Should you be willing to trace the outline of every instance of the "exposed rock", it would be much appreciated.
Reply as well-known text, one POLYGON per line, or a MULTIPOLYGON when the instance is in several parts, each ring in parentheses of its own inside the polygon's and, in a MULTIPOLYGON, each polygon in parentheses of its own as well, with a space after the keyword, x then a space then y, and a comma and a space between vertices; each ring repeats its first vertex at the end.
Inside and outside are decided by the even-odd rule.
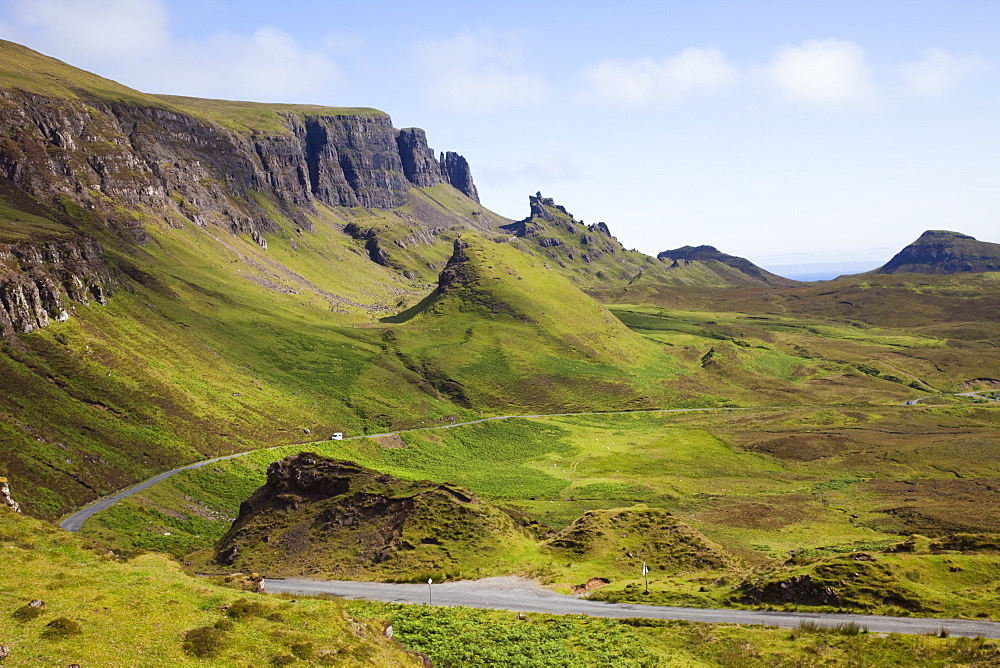
POLYGON ((762 586, 750 587, 741 599, 752 604, 767 603, 794 603, 806 605, 833 605, 839 602, 838 594, 833 588, 816 584, 810 575, 802 575, 793 577, 777 582, 770 582, 762 586))
POLYGON ((397 142, 404 175, 413 184, 422 187, 429 187, 440 183, 447 182, 445 173, 435 156, 434 151, 428 147, 425 132, 418 128, 406 128, 400 130, 397 136, 397 142))
MULTIPOLYGON (((12 499, 10 492, 8 481, 5 477, 0 477, 0 503, 8 507, 16 513, 21 513, 20 505, 12 499)), ((35 607, 34 605, 36 601, 32 601, 31 605, 35 607)), ((41 604, 40 600, 38 603, 41 604)))
POLYGON ((279 226, 250 194, 264 193, 301 228, 313 229, 308 215, 316 201, 333 206, 391 208, 401 205, 409 188, 447 182, 479 201, 467 161, 456 153, 443 153, 440 165, 428 147, 422 129, 395 130, 388 115, 369 110, 342 114, 274 112, 283 131, 235 130, 186 112, 183 99, 167 98, 158 106, 87 99, 56 99, 12 89, 0 89, 0 124, 6 131, 0 142, 0 176, 44 204, 64 209, 70 204, 90 212, 128 240, 145 242, 143 218, 157 213, 170 223, 185 219, 201 226, 212 223, 252 236, 260 244, 263 234, 276 232, 279 226))
POLYGON ((466 159, 462 156, 454 152, 441 153, 440 163, 441 171, 445 181, 474 201, 479 202, 479 198, 477 189, 473 182, 471 170, 466 159))
POLYGON ((0 645, 0 660, 4 660, 10 656, 10 648, 4 645, 0 645))
POLYGON ((876 271, 880 274, 903 273, 920 273, 943 274, 990 272, 1000 271, 1000 244, 979 241, 973 237, 955 232, 938 230, 930 230, 923 233, 917 240, 900 251, 887 263, 876 271))
POLYGON ((370 578, 377 574, 407 573, 412 569, 461 568, 462 554, 488 554, 517 531, 511 518, 462 489, 451 485, 405 481, 344 461, 324 458, 313 453, 301 453, 269 465, 266 484, 241 504, 239 516, 216 550, 216 562, 238 568, 283 575, 319 573, 370 578))
POLYGON ((0 335, 9 339, 18 334, 25 334, 54 322, 67 320, 73 302, 87 305, 92 300, 102 304, 106 302, 107 294, 117 282, 114 273, 104 261, 100 247, 94 239, 83 238, 74 240, 56 240, 38 244, 30 243, 0 245, 0 335))
POLYGON ((385 250, 381 247, 376 228, 363 229, 355 223, 350 223, 344 228, 344 232, 355 239, 365 241, 365 249, 370 259, 377 264, 384 266, 395 266, 395 264, 385 250))
POLYGON ((578 585, 573 585, 571 589, 573 594, 576 595, 584 594, 594 589, 610 584, 610 580, 602 577, 595 577, 589 579, 586 583, 578 585))

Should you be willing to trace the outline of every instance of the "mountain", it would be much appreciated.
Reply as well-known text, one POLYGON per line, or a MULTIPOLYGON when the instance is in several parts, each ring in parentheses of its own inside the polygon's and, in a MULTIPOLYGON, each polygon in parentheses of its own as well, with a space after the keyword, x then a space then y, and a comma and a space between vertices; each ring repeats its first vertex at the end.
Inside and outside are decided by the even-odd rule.
POLYGON ((939 230, 930 230, 925 232, 915 241, 904 248, 882 267, 875 271, 879 274, 910 273, 941 274, 976 273, 1000 271, 1000 244, 980 241, 970 236, 955 232, 939 230))
POLYGON ((726 254, 709 245, 702 245, 697 247, 687 246, 658 253, 657 258, 666 263, 675 263, 679 261, 685 261, 718 262, 734 269, 749 277, 770 285, 791 286, 796 282, 776 275, 757 266, 744 258, 726 254))
MULTIPOLYGON (((548 411, 598 404, 605 410, 654 405, 680 397, 672 384, 688 370, 660 346, 629 329, 602 305, 560 274, 549 269, 548 262, 519 251, 515 243, 490 241, 471 233, 456 239, 453 254, 441 273, 438 288, 416 307, 388 320, 396 325, 382 337, 386 349, 454 401, 467 406, 489 405, 504 406, 509 410, 548 411)), ((683 384, 688 397, 699 396, 696 381, 683 384)))
MULTIPOLYGON (((704 401, 701 383, 670 384, 684 366, 660 354, 663 348, 626 328, 609 312, 557 273, 559 262, 531 256, 531 243, 509 243, 511 222, 480 205, 467 161, 448 151, 436 159, 421 129, 395 129, 388 115, 373 109, 228 102, 143 94, 6 41, 0 44, 0 185, 0 372, 6 383, 0 399, 0 472, 18 481, 27 512, 49 518, 158 472, 213 455, 310 440, 310 433, 379 431, 508 410, 512 405, 554 409, 650 406, 673 400, 704 401), (453 283, 441 277, 460 237, 477 250, 473 273, 453 283), (409 320, 433 301, 431 312, 409 320)), ((639 266, 659 263, 638 253, 606 252, 639 266)), ((607 248, 618 243, 598 229, 607 248)))

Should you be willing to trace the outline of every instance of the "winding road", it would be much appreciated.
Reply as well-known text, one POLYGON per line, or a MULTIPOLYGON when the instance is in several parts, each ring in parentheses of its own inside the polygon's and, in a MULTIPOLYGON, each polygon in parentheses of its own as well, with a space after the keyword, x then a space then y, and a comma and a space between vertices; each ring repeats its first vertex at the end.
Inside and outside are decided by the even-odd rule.
MULTIPOLYGON (((201 461, 161 473, 139 484, 93 502, 70 515, 61 521, 59 526, 67 531, 78 532, 90 517, 110 507, 119 501, 144 490, 183 471, 197 469, 217 462, 244 456, 253 452, 291 447, 303 447, 328 441, 312 441, 300 444, 287 444, 233 454, 201 461)), ((567 417, 597 415, 617 415, 639 413, 669 413, 711 411, 730 411, 773 408, 774 407, 716 408, 646 409, 626 411, 591 412, 551 414, 497 416, 464 422, 426 427, 416 427, 390 432, 350 437, 342 439, 344 441, 391 436, 409 432, 444 429, 493 421, 521 418, 567 417)))
MULTIPOLYGON (((264 586, 268 592, 305 595, 331 594, 347 598, 416 604, 427 603, 430 594, 434 605, 471 607, 555 614, 574 614, 615 618, 646 618, 714 623, 749 624, 796 628, 805 620, 827 629, 853 623, 873 632, 915 634, 937 634, 944 631, 951 635, 1000 639, 1000 623, 975 620, 903 617, 724 609, 709 609, 598 602, 559 594, 522 578, 500 577, 476 581, 459 581, 428 585, 294 579, 267 579, 264 586)), ((78 532, 86 520, 121 500, 144 490, 183 471, 200 468, 210 464, 247 455, 253 450, 197 462, 162 473, 134 486, 99 500, 66 517, 58 526, 72 532, 78 532)), ((444 429, 506 419, 612 415, 659 412, 664 413, 774 409, 783 407, 743 407, 737 408, 650 409, 621 411, 499 416, 446 425, 413 428, 384 433, 349 437, 342 440, 386 437, 414 431, 444 429)), ((291 444, 265 448, 269 450, 295 446, 291 444)), ((299 447, 326 441, 311 441, 299 447)))
POLYGON ((982 637, 1000 640, 1000 623, 980 620, 880 616, 729 609, 692 608, 599 602, 560 594, 541 587, 526 579, 514 577, 497 577, 474 581, 460 581, 435 584, 401 584, 343 581, 317 581, 305 579, 264 579, 266 592, 302 595, 330 594, 352 599, 362 599, 411 604, 428 604, 447 606, 460 606, 525 612, 584 615, 609 618, 645 618, 713 623, 762 625, 797 629, 804 621, 826 628, 835 628, 847 624, 854 624, 873 633, 938 634, 943 630, 952 636, 982 637))

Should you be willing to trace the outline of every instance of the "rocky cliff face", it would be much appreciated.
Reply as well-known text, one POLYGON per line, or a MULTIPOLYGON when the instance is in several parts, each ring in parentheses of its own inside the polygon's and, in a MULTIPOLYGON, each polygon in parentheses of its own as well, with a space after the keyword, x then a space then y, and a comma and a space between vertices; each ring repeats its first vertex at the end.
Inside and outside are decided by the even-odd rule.
POLYGON ((238 233, 260 234, 276 231, 277 226, 249 195, 261 192, 271 195, 286 214, 308 229, 306 214, 317 201, 331 206, 389 208, 403 204, 408 188, 449 182, 473 198, 477 197, 466 160, 450 152, 444 164, 437 163, 420 129, 395 130, 388 116, 377 112, 335 115, 277 112, 283 131, 235 131, 164 104, 164 108, 88 100, 54 99, 14 90, 0 90, 0 175, 45 204, 72 204, 97 213, 111 228, 138 242, 145 238, 139 215, 157 215, 175 221, 182 217, 202 226, 212 222, 238 233))
POLYGON ((0 245, 0 335, 8 339, 48 325, 52 320, 62 321, 67 319, 74 304, 104 303, 109 293, 118 282, 114 273, 104 261, 100 246, 92 239, 83 238, 72 240, 57 240, 39 244, 31 243, 0 245))
POLYGON ((921 273, 944 274, 989 272, 1000 271, 1000 244, 979 241, 973 237, 955 232, 938 230, 930 230, 923 233, 917 240, 900 251, 885 265, 876 272, 881 274, 900 273, 921 273))
POLYGON ((454 152, 441 153, 440 168, 445 181, 449 183, 458 190, 477 202, 479 202, 478 192, 473 182, 470 168, 465 158, 454 152))

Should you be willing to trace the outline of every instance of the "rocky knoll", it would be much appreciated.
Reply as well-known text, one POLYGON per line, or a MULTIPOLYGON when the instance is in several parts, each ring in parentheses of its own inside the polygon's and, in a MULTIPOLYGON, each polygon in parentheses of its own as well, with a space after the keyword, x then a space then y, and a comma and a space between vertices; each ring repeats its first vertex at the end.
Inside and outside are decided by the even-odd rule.
POLYGON ((526 540, 509 516, 476 498, 471 492, 452 485, 405 481, 346 461, 335 460, 304 452, 269 465, 266 483, 241 505, 239 516, 216 547, 215 563, 270 575, 319 575, 335 578, 374 579, 426 579, 430 573, 439 579, 442 574, 455 575, 502 564, 502 546, 526 540))
POLYGON ((915 241, 904 248, 876 272, 880 274, 905 273, 954 274, 1000 271, 1000 244, 980 241, 971 236, 951 231, 930 230, 925 232, 915 241))
POLYGON ((601 563, 608 572, 640 573, 643 563, 660 574, 665 572, 673 573, 683 570, 701 570, 732 566, 735 561, 719 547, 666 511, 655 508, 636 507, 621 509, 588 511, 545 543, 545 550, 561 559, 584 559, 601 563))

